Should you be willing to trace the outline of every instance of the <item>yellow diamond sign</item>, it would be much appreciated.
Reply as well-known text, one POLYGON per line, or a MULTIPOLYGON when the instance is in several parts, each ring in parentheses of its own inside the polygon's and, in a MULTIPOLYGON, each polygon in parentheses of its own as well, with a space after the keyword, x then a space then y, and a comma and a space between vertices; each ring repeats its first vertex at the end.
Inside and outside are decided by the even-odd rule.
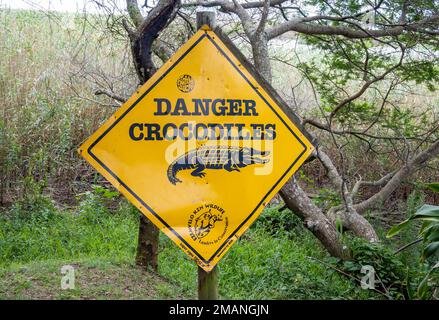
POLYGON ((84 158, 109 181, 144 214, 206 271, 210 271, 230 247, 256 219, 269 201, 301 165, 314 150, 308 138, 300 130, 284 105, 267 84, 263 86, 257 75, 247 64, 229 40, 205 27, 197 33, 99 129, 82 145, 79 151, 84 158))

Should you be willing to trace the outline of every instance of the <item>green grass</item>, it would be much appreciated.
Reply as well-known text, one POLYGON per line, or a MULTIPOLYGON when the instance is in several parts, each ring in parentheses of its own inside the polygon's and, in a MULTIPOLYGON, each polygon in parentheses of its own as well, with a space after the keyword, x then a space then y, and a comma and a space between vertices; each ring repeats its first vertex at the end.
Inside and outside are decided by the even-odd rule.
POLYGON ((6 266, 11 263, 23 263, 55 259, 80 259, 86 257, 118 257, 128 260, 134 257, 137 225, 136 216, 130 213, 131 208, 124 202, 113 212, 106 208, 103 200, 93 193, 88 193, 80 203, 77 209, 60 212, 49 202, 44 197, 36 195, 17 204, 6 214, 0 214, 0 266, 6 266))
POLYGON ((0 299, 83 299, 87 300, 92 299, 102 300, 109 299, 181 299, 186 297, 181 295, 181 289, 158 275, 142 271, 130 263, 123 261, 94 259, 90 258, 83 260, 45 261, 18 266, 11 266, 6 269, 0 269, 0 299), (61 267, 65 265, 72 265, 75 269, 75 290, 61 290, 61 267))
MULTIPOLYGON (((260 230, 250 230, 240 241, 233 246, 219 265, 220 282, 219 289, 221 298, 226 299, 358 299, 379 298, 366 291, 362 290, 352 282, 341 276, 336 272, 309 258, 314 256, 324 260, 326 256, 316 243, 309 243, 308 235, 294 239, 282 238, 274 238, 260 230)), ((196 266, 186 258, 169 240, 163 240, 164 248, 160 256, 160 273, 172 280, 182 288, 183 292, 189 293, 196 291, 196 266)))
MULTIPOLYGON (((162 234, 160 242, 159 267, 159 277, 143 272, 133 266, 137 237, 137 211, 124 201, 120 201, 111 194, 107 198, 95 191, 85 194, 76 209, 64 211, 57 210, 48 199, 35 193, 30 199, 24 199, 7 212, 0 214, 0 298, 14 299, 18 298, 77 299, 174 298, 196 298, 197 268, 175 244, 162 234), (78 272, 77 291, 60 291, 60 267, 69 264, 75 265, 78 272), (152 276, 154 288, 142 294, 142 287, 152 276), (125 290, 122 278, 126 275, 131 287, 125 290)), ((367 299, 380 297, 362 289, 350 280, 313 259, 324 260, 329 258, 315 238, 288 212, 279 213, 274 207, 266 210, 255 225, 233 246, 219 264, 220 276, 220 297, 224 299, 367 299)))

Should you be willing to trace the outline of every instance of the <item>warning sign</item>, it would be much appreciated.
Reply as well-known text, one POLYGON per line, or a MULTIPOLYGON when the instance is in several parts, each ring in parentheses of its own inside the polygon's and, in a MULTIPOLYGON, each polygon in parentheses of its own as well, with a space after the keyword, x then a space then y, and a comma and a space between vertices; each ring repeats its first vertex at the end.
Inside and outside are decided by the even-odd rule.
POLYGON ((256 75, 245 68, 235 54, 235 48, 208 28, 199 31, 95 133, 82 145, 79 151, 84 158, 206 271, 211 270, 229 248, 259 215, 269 201, 298 169, 313 151, 313 147, 309 140, 299 129, 281 102, 270 93, 273 89, 263 86, 256 75))

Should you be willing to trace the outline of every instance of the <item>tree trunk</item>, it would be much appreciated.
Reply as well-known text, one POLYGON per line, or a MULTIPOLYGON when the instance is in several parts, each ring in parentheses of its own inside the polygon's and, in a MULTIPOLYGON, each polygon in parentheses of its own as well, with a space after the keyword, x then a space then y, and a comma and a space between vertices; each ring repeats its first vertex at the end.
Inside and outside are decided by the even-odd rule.
POLYGON ((323 166, 326 168, 329 177, 336 189, 340 190, 344 198, 345 204, 341 207, 333 207, 327 212, 327 216, 335 226, 337 220, 341 221, 344 227, 357 236, 366 239, 371 242, 378 242, 379 240, 377 235, 372 225, 364 217, 360 215, 354 207, 352 194, 347 189, 343 182, 342 178, 334 164, 327 154, 320 148, 318 148, 318 158, 323 166))
MULTIPOLYGON (((343 258, 347 258, 350 254, 343 246, 340 240, 340 237, 334 225, 317 206, 315 206, 307 195, 296 182, 294 176, 286 183, 279 193, 288 208, 295 214, 301 218, 305 225, 320 241, 332 256, 343 258)), ((271 67, 268 52, 268 41, 265 33, 259 35, 255 35, 252 40, 253 60, 254 58, 255 67, 268 83, 272 83, 272 78, 271 67)))
POLYGON ((147 218, 142 214, 140 214, 139 223, 138 243, 137 250, 136 261, 136 265, 141 266, 147 268, 151 268, 153 271, 157 271, 158 267, 158 255, 159 235, 159 231, 157 227, 147 218))
POLYGON ((294 176, 286 183, 279 193, 290 210, 295 214, 301 218, 305 225, 320 241, 332 256, 338 257, 343 259, 349 257, 349 251, 342 245, 339 233, 337 231, 334 225, 317 206, 313 204, 311 200, 296 182, 294 176))
POLYGON ((252 49, 253 57, 256 68, 260 74, 264 77, 267 82, 272 83, 272 71, 268 51, 268 41, 265 32, 261 32, 263 33, 254 36, 253 43, 256 45, 252 45, 252 49))
MULTIPOLYGON (((160 0, 154 8, 150 12, 147 17, 143 19, 136 0, 127 0, 127 9, 131 18, 137 29, 132 31, 129 26, 125 24, 124 25, 130 37, 133 60, 140 84, 144 84, 155 73, 156 68, 152 60, 152 47, 159 34, 174 17, 180 4, 180 0, 160 0)), ((158 259, 159 229, 141 213, 139 220, 138 247, 137 245, 136 265, 147 268, 149 267, 156 271, 158 267, 158 259)))
POLYGON ((343 227, 352 232, 355 236, 360 237, 369 241, 370 242, 379 242, 378 236, 370 222, 365 218, 359 214, 355 210, 348 213, 343 207, 343 209, 334 213, 331 209, 327 214, 330 221, 335 225, 337 220, 341 221, 343 227))
POLYGON ((398 170, 381 190, 368 199, 360 203, 355 205, 355 209, 360 213, 363 213, 383 203, 402 183, 406 179, 411 175, 423 165, 424 165, 433 159, 439 156, 439 140, 437 140, 432 144, 425 150, 419 153, 413 157, 403 166, 398 170))

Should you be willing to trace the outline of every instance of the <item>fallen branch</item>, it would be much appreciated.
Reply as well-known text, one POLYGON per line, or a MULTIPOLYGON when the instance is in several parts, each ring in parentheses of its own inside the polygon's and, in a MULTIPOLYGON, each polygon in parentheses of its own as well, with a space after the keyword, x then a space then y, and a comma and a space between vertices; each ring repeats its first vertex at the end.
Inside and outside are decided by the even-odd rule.
POLYGON ((121 103, 125 103, 128 99, 113 93, 102 89, 98 89, 100 90, 96 90, 94 94, 97 96, 102 95, 108 96, 109 97, 121 103))

